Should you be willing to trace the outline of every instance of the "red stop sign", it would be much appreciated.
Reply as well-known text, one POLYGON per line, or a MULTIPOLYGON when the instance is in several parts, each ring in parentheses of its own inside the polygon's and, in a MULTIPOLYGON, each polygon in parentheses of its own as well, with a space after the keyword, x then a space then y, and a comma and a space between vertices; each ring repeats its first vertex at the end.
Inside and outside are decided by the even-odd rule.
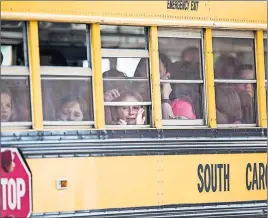
POLYGON ((1 210, 1 217, 6 218, 25 218, 30 217, 32 209, 31 189, 31 174, 27 167, 27 166, 20 154, 17 148, 1 148, 1 196, 0 202, 1 210))

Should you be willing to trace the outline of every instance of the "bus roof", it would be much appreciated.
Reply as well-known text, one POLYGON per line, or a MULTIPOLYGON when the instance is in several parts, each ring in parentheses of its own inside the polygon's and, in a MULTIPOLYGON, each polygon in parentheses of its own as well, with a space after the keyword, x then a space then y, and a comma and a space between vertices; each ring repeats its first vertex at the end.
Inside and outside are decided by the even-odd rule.
POLYGON ((227 28, 252 29, 267 29, 267 1, 204 1, 192 0, 194 1, 184 0, 179 1, 171 0, 164 0, 162 1, 72 1, 3 1, 1 11, 2 19, 11 20, 38 20, 56 22, 89 23, 101 23, 127 25, 136 25, 149 26, 153 25, 164 26, 181 26, 227 28))

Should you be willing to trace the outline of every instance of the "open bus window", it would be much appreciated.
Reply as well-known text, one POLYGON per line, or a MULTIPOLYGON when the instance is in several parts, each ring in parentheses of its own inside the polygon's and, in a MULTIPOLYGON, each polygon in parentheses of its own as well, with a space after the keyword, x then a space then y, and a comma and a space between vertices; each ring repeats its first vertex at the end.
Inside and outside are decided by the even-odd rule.
POLYGON ((161 88, 162 108, 162 116, 164 125, 203 125, 205 120, 204 109, 204 85, 202 63, 202 30, 189 30, 174 28, 160 28, 158 32, 159 42, 159 64, 161 88))
POLYGON ((254 32, 239 32, 215 31, 213 35, 214 72, 215 78, 217 122, 219 124, 232 124, 236 125, 243 124, 256 124, 256 80, 255 59, 254 36, 254 32))
POLYGON ((1 21, 1 80, 0 84, 1 96, 1 125, 6 126, 13 125, 21 127, 26 126, 31 126, 31 112, 30 93, 30 89, 28 60, 27 41, 27 28, 25 22, 13 21, 1 21))
POLYGON ((82 24, 56 23, 43 22, 39 22, 40 61, 41 68, 42 90, 43 109, 44 125, 93 125, 92 86, 92 73, 90 67, 91 60, 89 50, 90 43, 87 41, 90 39, 89 32, 89 26, 82 24))
MULTIPOLYGON (((121 30, 126 34, 129 30, 132 36, 124 35, 124 37, 129 37, 129 40, 122 41, 122 44, 115 46, 109 45, 105 43, 105 39, 107 32, 101 31, 102 45, 102 63, 103 75, 104 93, 105 115, 106 125, 143 125, 150 124, 151 117, 150 116, 151 100, 149 74, 149 54, 148 49, 145 49, 145 32, 144 28, 136 27, 126 28, 124 32, 124 27, 115 28, 121 30), (140 36, 135 34, 141 31, 142 35, 143 43, 139 44, 136 42, 140 40, 140 36), (116 48, 125 48, 123 49, 114 49, 116 48)), ((114 36, 121 37, 121 32, 116 31, 114 36)), ((101 28, 105 30, 107 26, 101 28)))

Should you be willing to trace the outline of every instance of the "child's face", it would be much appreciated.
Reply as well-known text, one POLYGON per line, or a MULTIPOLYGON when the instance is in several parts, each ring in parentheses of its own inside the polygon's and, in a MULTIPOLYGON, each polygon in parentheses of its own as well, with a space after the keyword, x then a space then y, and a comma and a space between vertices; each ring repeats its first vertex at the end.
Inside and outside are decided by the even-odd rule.
POLYGON ((199 53, 194 51, 190 51, 192 52, 188 52, 184 55, 183 60, 183 61, 187 61, 195 63, 198 63, 199 61, 199 53))
MULTIPOLYGON (((244 91, 248 93, 252 98, 253 96, 253 84, 249 83, 245 83, 241 84, 236 84, 236 90, 240 91, 244 91)), ((254 72, 251 70, 243 70, 240 74, 240 79, 251 80, 255 79, 254 78, 254 72)))
POLYGON ((241 84, 236 84, 236 90, 239 91, 244 91, 248 93, 252 98, 253 96, 253 84, 249 83, 245 83, 241 84))
POLYGON ((82 121, 83 119, 83 113, 79 103, 76 101, 69 101, 71 102, 66 102, 62 107, 62 109, 60 113, 60 119, 63 121, 82 121))
POLYGON ((1 122, 7 122, 9 121, 11 117, 12 107, 11 96, 9 94, 5 93, 1 93, 1 122))
MULTIPOLYGON (((121 106, 117 108, 117 112, 119 119, 121 119, 127 122, 128 125, 134 125, 136 124, 136 120, 138 113, 141 108, 140 106, 121 106)), ((139 101, 135 98, 131 96, 127 96, 127 97, 123 99, 123 102, 137 102, 139 101)))
POLYGON ((245 79, 250 80, 254 79, 254 72, 251 70, 243 70, 240 74, 240 79, 245 79))

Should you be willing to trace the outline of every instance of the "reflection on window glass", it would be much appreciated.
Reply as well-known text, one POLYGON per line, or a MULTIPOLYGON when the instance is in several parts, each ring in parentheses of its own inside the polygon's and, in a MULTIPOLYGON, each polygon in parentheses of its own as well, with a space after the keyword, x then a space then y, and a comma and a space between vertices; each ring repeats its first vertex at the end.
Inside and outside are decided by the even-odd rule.
POLYGON ((121 48, 127 49, 125 48, 132 49, 144 49, 145 47, 145 32, 143 27, 127 26, 117 26, 105 25, 101 25, 101 47, 104 48, 121 48))
POLYGON ((187 61, 200 64, 201 56, 200 57, 201 52, 200 47, 201 43, 201 39, 192 39, 178 38, 163 37, 159 38, 159 51, 167 56, 168 56, 171 61, 171 62, 182 61, 187 61))
POLYGON ((14 77, 13 79, 3 77, 1 80, 0 88, 1 92, 1 122, 28 122, 31 120, 30 105, 30 92, 28 80, 27 78, 18 78, 14 77))
POLYGON ((245 84, 234 84, 230 85, 217 83, 215 86, 216 94, 216 108, 217 124, 251 124, 256 123, 256 111, 255 92, 250 94, 245 91, 240 91, 241 87, 250 87, 251 90, 255 90, 255 86, 252 84, 243 83, 245 84))
POLYGON ((84 62, 88 60, 87 57, 86 34, 86 25, 84 24, 55 23, 46 22, 39 22, 39 32, 40 54, 40 66, 62 66, 85 67, 89 67, 84 62))
POLYGON ((219 81, 215 81, 216 93, 216 100, 217 122, 219 124, 252 124, 256 123, 256 87, 255 62, 254 39, 222 38, 214 38, 213 41, 214 65, 214 72, 215 78, 219 81), (228 82, 221 82, 222 79, 228 79, 228 82), (245 82, 241 81, 245 80, 245 82))
POLYGON ((42 95, 43 101, 44 121, 89 121, 93 120, 92 97, 92 92, 91 81, 86 78, 82 80, 52 80, 54 79, 44 77, 42 81, 42 95))
POLYGON ((23 42, 27 39, 24 38, 24 32, 26 31, 26 27, 24 22, 16 21, 1 21, 1 65, 5 66, 18 65, 23 66, 27 65, 26 56, 27 52, 23 42))
MULTIPOLYGON (((202 66, 201 43, 201 33, 199 38, 179 38, 163 37, 159 38, 159 64, 161 84, 162 112, 162 118, 167 120, 170 119, 184 119, 190 120, 203 119, 203 74, 201 66, 202 66)), ((174 28, 172 32, 177 31, 174 28)))
POLYGON ((255 79, 255 66, 254 39, 220 38, 214 38, 213 41, 214 66, 215 75, 215 79, 246 79, 244 78, 238 78, 237 75, 236 69, 243 65, 250 65, 253 70, 253 79, 255 79))

